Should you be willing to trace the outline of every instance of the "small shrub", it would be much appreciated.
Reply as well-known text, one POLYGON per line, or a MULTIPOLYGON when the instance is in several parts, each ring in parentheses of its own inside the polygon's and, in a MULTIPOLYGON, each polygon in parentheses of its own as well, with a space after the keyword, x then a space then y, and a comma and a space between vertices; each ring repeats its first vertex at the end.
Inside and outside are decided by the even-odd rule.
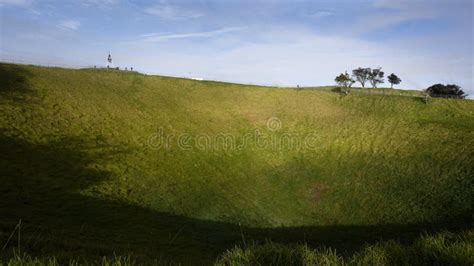
POLYGON ((435 84, 425 90, 426 93, 433 97, 454 98, 458 98, 462 99, 466 97, 467 96, 461 88, 457 85, 451 84, 452 85, 435 84))

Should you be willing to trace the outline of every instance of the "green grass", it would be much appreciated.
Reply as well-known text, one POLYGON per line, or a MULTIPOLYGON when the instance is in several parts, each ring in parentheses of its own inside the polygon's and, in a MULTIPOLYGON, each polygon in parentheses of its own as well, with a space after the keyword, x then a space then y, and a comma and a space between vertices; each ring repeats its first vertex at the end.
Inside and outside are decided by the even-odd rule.
POLYGON ((443 232, 433 235, 423 235, 412 244, 405 245, 393 240, 378 243, 366 246, 360 251, 349 257, 342 256, 332 249, 328 248, 313 249, 305 245, 287 246, 270 242, 260 245, 252 245, 246 248, 236 247, 222 254, 217 261, 215 265, 431 265, 472 265, 474 262, 474 240, 473 231, 468 231, 455 234, 448 232, 443 232))
MULTIPOLYGON (((252 244, 247 247, 235 247, 223 253, 215 262, 215 266, 234 265, 318 265, 429 265, 472 265, 474 261, 474 240, 473 231, 467 231, 456 234, 448 232, 443 232, 432 235, 424 234, 409 245, 403 244, 393 240, 381 242, 363 247, 360 251, 350 256, 339 255, 335 249, 321 247, 315 250, 307 245, 285 245, 268 242, 261 244, 252 244)), ((73 259, 68 260, 67 265, 108 265, 121 266, 142 264, 129 256, 115 256, 110 258, 104 257, 94 261, 89 260, 73 259)), ((33 257, 27 254, 16 255, 2 263, 11 266, 21 265, 48 266, 62 265, 55 257, 33 257)), ((156 260, 147 262, 148 265, 169 265, 169 262, 156 260)))
MULTIPOLYGON (((373 95, 343 95, 329 91, 282 89, 207 81, 199 81, 96 69, 73 70, 1 64, 0 69, 0 170, 0 195, 0 244, 4 244, 18 222, 22 218, 21 251, 36 256, 54 256, 59 262, 82 257, 95 261, 118 254, 133 254, 137 261, 161 260, 186 264, 212 264, 221 253, 243 242, 270 240, 281 244, 304 243, 313 248, 325 246, 351 255, 366 245, 382 240, 397 239, 405 243, 412 243, 421 233, 471 228, 472 199, 474 168, 474 102, 467 100, 433 99, 426 105, 420 98, 373 95), (169 148, 157 148, 149 143, 161 128, 166 136, 185 134, 192 136, 205 135, 214 138, 223 132, 241 141, 256 130, 269 139, 293 135, 301 143, 308 134, 315 136, 313 149, 261 147, 252 138, 243 149, 226 149, 222 147, 200 149, 194 144, 190 150, 180 149, 174 141, 169 148), (273 116, 281 120, 281 128, 275 131, 268 130, 267 121, 273 116)), ((10 258, 18 241, 16 233, 0 257, 10 258)))
MULTIPOLYGON (((71 259, 66 262, 65 261, 61 262, 57 260, 54 256, 46 257, 33 257, 25 253, 21 254, 15 254, 10 260, 0 261, 1 265, 12 266, 52 266, 67 265, 71 266, 88 265, 116 266, 136 265, 138 262, 127 256, 110 258, 104 257, 100 259, 95 260, 91 260, 71 259)), ((149 264, 156 265, 165 265, 158 261, 154 261, 149 264)))

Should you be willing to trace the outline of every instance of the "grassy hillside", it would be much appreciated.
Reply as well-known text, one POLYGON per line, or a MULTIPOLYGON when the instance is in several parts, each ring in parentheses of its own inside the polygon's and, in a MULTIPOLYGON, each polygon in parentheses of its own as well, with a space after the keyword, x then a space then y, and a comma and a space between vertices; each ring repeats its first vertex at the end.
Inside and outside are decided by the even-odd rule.
MULTIPOLYGON (((350 253, 381 239, 413 240, 421 231, 454 230, 470 228, 474 171, 474 101, 435 99, 426 104, 419 98, 369 95, 343 95, 327 91, 280 89, 215 82, 199 81, 93 69, 75 70, 0 64, 0 126, 1 130, 0 243, 5 243, 18 221, 22 221, 21 250, 34 254, 53 254, 66 258, 73 256, 98 256, 127 253, 146 258, 156 258, 184 263, 211 263, 225 250, 241 243, 269 239, 277 243, 304 242, 313 247, 322 245, 350 253), (224 147, 222 138, 233 141, 236 147, 224 147), (181 148, 178 139, 188 139, 181 148)), ((16 233, 2 254, 8 257, 18 242, 16 233)))

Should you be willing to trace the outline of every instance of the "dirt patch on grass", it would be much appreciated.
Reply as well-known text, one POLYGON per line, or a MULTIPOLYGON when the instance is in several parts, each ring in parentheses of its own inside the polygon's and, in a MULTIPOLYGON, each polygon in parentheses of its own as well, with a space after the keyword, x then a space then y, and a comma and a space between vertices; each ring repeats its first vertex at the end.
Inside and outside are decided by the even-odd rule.
POLYGON ((310 188, 309 193, 309 195, 311 199, 314 203, 319 203, 324 195, 325 195, 328 189, 326 185, 322 183, 313 183, 310 188))

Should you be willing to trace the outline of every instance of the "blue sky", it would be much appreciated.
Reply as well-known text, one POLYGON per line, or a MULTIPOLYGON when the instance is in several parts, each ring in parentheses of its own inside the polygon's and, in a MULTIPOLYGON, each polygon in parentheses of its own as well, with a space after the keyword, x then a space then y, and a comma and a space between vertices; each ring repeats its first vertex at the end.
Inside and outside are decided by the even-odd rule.
POLYGON ((0 0, 1 28, 0 52, 2 60, 23 60, 35 63, 71 66, 104 66, 110 49, 116 66, 134 68, 146 73, 282 86, 332 85, 337 74, 358 67, 382 67, 386 73, 395 73, 403 79, 402 88, 423 89, 435 83, 457 83, 467 92, 474 96, 473 79, 473 0, 378 0, 250 1, 227 0, 213 1, 76 0, 0 0))

